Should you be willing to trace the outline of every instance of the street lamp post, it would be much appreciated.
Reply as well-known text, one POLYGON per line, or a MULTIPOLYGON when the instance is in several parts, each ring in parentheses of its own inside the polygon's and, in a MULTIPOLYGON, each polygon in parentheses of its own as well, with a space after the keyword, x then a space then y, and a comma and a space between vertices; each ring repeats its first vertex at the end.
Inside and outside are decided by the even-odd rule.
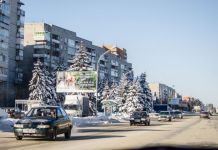
POLYGON ((98 85, 99 71, 99 63, 103 56, 111 51, 112 50, 108 50, 106 51, 102 54, 100 56, 97 62, 96 67, 97 76, 96 83, 96 117, 97 115, 97 109, 98 95, 98 85))

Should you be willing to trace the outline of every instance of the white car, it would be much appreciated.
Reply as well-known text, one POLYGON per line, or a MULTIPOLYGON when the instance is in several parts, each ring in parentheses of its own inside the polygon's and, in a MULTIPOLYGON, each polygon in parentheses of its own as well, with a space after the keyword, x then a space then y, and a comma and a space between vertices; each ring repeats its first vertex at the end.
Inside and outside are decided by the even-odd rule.
POLYGON ((149 113, 149 116, 151 120, 158 120, 159 114, 160 113, 149 113))
POLYGON ((172 116, 171 112, 169 111, 161 111, 158 118, 158 121, 170 121, 171 122, 173 117, 172 116))

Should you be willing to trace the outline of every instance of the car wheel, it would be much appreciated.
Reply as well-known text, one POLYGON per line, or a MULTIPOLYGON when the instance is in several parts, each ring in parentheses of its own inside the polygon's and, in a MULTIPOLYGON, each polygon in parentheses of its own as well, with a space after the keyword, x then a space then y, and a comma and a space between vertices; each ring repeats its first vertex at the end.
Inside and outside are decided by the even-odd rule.
POLYGON ((130 126, 134 125, 132 124, 134 123, 130 123, 130 126))
POLYGON ((70 139, 71 135, 71 127, 69 127, 69 128, 65 134, 65 139, 70 139))
POLYGON ((16 140, 22 140, 23 137, 21 136, 16 136, 16 140))
POLYGON ((148 126, 150 126, 150 120, 148 123, 148 126))
POLYGON ((55 129, 54 128, 53 133, 50 134, 50 139, 54 141, 57 139, 57 130, 55 129))
POLYGON ((173 119, 169 118, 169 122, 173 121, 171 120, 173 119))

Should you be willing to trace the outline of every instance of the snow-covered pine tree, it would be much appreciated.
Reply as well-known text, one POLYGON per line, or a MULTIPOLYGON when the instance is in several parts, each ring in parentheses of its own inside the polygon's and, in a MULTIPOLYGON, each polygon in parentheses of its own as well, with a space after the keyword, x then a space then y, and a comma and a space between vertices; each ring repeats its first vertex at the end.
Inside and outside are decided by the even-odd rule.
POLYGON ((138 79, 141 87, 143 91, 143 100, 145 101, 144 104, 145 104, 144 106, 144 110, 149 111, 147 112, 151 112, 152 110, 152 96, 151 91, 148 85, 148 82, 146 80, 146 73, 142 73, 139 77, 138 79))
POLYGON ((50 74, 48 72, 45 67, 40 61, 41 60, 36 60, 38 61, 34 64, 34 68, 32 72, 33 74, 31 81, 30 79, 29 88, 30 93, 29 96, 29 100, 38 100, 43 105, 56 105, 56 101, 55 100, 57 99, 56 94, 55 88, 52 83, 52 79, 50 74))
POLYGON ((117 88, 117 95, 115 99, 117 102, 118 112, 123 113, 121 112, 125 112, 125 110, 124 106, 126 102, 127 96, 129 92, 129 86, 131 82, 128 79, 126 75, 123 75, 121 79, 117 88))
POLYGON ((43 72, 42 67, 43 66, 41 62, 39 61, 41 60, 37 60, 36 64, 35 62, 34 64, 34 68, 32 72, 32 79, 30 80, 29 87, 29 92, 30 90, 29 96, 29 100, 37 100, 41 102, 39 103, 45 104, 44 101, 45 100, 44 97, 46 83, 45 80, 45 76, 43 72))
POLYGON ((84 45, 83 46, 83 42, 80 43, 80 48, 76 51, 75 55, 71 61, 70 59, 71 66, 70 64, 69 70, 78 71, 83 71, 92 70, 90 59, 87 51, 84 45))
POLYGON ((108 81, 106 81, 105 86, 102 92, 102 95, 101 100, 108 100, 110 97, 110 88, 108 84, 109 84, 108 81))
POLYGON ((123 112, 128 113, 128 114, 133 112, 136 111, 142 111, 144 108, 144 104, 145 106, 144 102, 145 102, 143 98, 143 91, 138 80, 134 80, 129 88, 129 92, 127 96, 126 101, 124 104, 123 108, 123 112))
POLYGON ((45 87, 46 93, 49 93, 46 96, 46 104, 49 105, 57 105, 58 100, 56 91, 55 86, 56 88, 56 83, 54 82, 56 82, 53 72, 49 73, 45 65, 43 68, 43 71, 45 75, 46 89, 45 87))
POLYGON ((118 91, 117 88, 118 86, 116 82, 112 82, 111 86, 110 87, 110 97, 109 98, 113 100, 115 100, 118 95, 118 91))
POLYGON ((104 90, 105 85, 107 81, 106 79, 102 79, 102 81, 101 79, 98 85, 98 95, 99 93, 98 98, 97 107, 99 108, 97 108, 99 112, 103 112, 102 105, 101 101, 103 100, 103 95, 102 94, 104 90))

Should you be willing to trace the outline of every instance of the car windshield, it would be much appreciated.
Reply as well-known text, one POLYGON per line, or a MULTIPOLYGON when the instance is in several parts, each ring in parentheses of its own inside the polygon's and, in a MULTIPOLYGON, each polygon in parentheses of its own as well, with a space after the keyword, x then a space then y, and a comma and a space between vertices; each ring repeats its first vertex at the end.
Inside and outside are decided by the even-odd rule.
POLYGON ((56 118, 56 108, 32 108, 27 114, 26 116, 28 117, 41 118, 56 118))
POLYGON ((147 116, 147 113, 145 112, 135 112, 131 115, 134 116, 144 116, 142 117, 147 116))
POLYGON ((160 112, 160 115, 169 115, 171 113, 167 112, 160 112))

